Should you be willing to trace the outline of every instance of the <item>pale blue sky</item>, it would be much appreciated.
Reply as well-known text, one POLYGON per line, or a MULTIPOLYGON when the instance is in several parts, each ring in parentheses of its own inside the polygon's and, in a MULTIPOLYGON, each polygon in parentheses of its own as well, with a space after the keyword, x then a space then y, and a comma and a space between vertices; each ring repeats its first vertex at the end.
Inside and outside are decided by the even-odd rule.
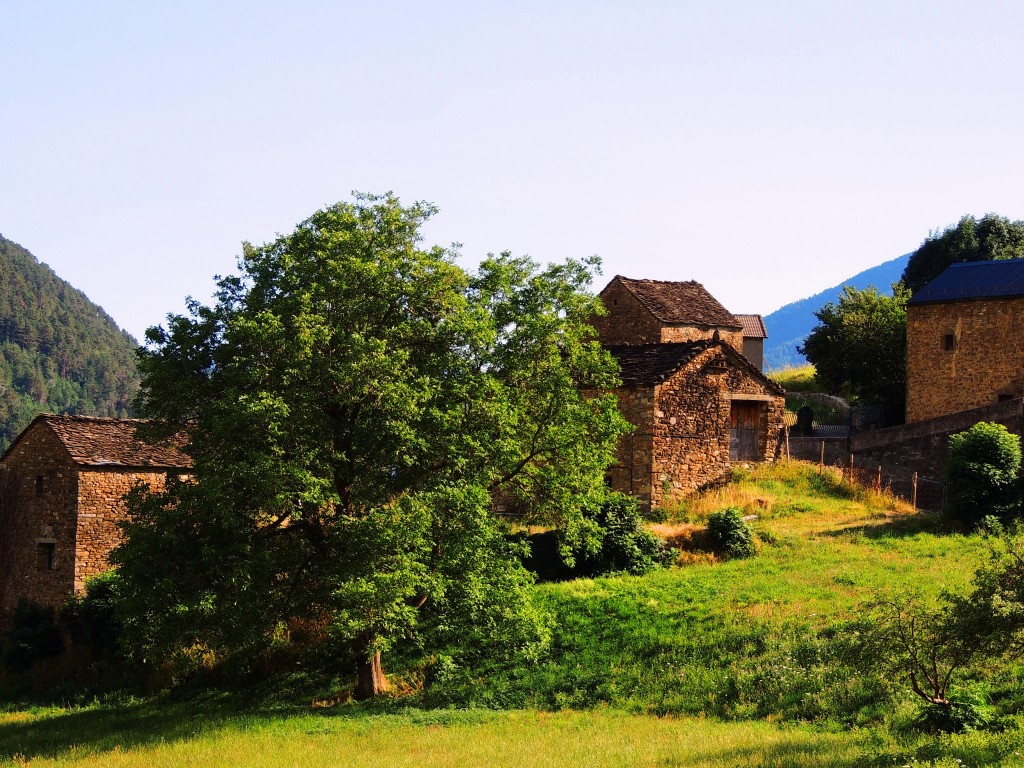
POLYGON ((0 233, 30 249, 136 335, 182 307, 186 294, 207 301, 214 274, 231 272, 242 241, 262 242, 353 191, 393 191, 404 200, 429 199, 442 209, 426 231, 429 242, 462 241, 464 263, 472 267, 486 252, 507 249, 545 261, 599 254, 610 276, 700 280, 732 311, 765 313, 917 247, 929 231, 987 211, 1024 219, 1024 2, 518 2, 513 4, 437 2, 63 2, 0 0, 0 233))

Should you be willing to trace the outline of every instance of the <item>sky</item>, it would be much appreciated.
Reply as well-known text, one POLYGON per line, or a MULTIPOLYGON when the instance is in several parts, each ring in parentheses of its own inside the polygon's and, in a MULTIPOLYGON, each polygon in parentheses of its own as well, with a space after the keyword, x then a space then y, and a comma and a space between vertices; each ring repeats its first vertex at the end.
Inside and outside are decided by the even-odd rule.
POLYGON ((441 210, 424 228, 426 244, 461 243, 459 262, 471 270, 489 251, 528 254, 542 263, 598 255, 604 263, 595 291, 613 276, 700 281, 731 311, 764 314, 904 253, 966 214, 1024 216, 1024 3, 915 1, 530 2, 108 2, 0 1, 0 234, 22 245, 101 306, 134 337, 184 308, 186 295, 209 303, 215 274, 234 274, 242 242, 263 243, 291 230, 316 210, 360 191, 433 202, 441 210))

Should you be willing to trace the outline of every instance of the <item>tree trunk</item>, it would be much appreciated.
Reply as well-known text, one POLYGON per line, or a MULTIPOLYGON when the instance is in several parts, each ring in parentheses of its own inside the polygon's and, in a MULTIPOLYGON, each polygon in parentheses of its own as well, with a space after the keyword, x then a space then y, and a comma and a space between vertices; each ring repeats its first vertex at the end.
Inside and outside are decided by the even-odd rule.
POLYGON ((381 664, 381 655, 379 651, 370 652, 371 643, 367 640, 362 640, 360 644, 360 659, 358 664, 355 697, 359 700, 365 700, 373 698, 388 691, 390 687, 381 664))

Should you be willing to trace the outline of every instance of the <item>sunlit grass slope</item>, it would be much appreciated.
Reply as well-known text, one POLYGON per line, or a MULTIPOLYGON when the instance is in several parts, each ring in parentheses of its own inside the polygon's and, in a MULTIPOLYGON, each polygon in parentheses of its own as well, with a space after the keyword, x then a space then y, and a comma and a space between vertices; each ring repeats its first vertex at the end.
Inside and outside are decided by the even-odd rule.
POLYGON ((749 560, 720 561, 711 554, 681 553, 682 566, 644 576, 581 580, 537 586, 537 597, 551 612, 553 637, 549 652, 534 664, 476 666, 456 655, 433 668, 415 655, 392 657, 390 669, 399 690, 413 692, 370 708, 346 702, 312 710, 309 701, 293 702, 280 714, 256 713, 243 697, 229 697, 230 708, 193 702, 12 713, 0 719, 0 758, 38 765, 161 765, 542 766, 759 766, 1024 765, 1024 738, 1019 713, 1024 706, 1024 669, 1006 662, 968 671, 963 684, 983 686, 1003 726, 997 731, 933 737, 911 727, 919 707, 904 681, 852 668, 843 654, 865 602, 882 591, 938 593, 963 590, 990 550, 983 535, 952 532, 939 518, 913 511, 900 501, 847 486, 838 476, 808 464, 790 463, 739 470, 730 485, 670 508, 659 530, 685 543, 715 509, 739 506, 758 533, 759 553, 749 560))

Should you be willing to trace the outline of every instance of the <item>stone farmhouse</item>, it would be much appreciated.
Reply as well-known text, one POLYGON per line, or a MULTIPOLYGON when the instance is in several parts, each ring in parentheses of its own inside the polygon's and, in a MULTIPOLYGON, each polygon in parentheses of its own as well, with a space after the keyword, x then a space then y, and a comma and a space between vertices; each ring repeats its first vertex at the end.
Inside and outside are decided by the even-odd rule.
POLYGON ((912 423, 1015 399, 1024 395, 1024 259, 955 263, 910 299, 907 308, 907 393, 906 422, 912 423))
POLYGON ((724 478, 733 462, 772 460, 777 455, 784 430, 785 392, 744 356, 744 323, 726 309, 699 283, 637 280, 616 276, 600 294, 608 314, 592 320, 600 340, 619 362, 623 384, 616 392, 622 413, 636 428, 621 440, 616 464, 607 471, 609 487, 636 496, 650 508, 724 478))
POLYGON ((0 585, 0 611, 9 611, 20 596, 45 605, 60 605, 70 594, 82 592, 86 578, 107 570, 109 554, 121 539, 117 523, 124 515, 123 496, 139 482, 156 489, 162 488, 168 473, 187 474, 192 463, 183 450, 183 438, 161 443, 142 441, 136 435, 137 420, 70 416, 40 415, 23 431, 0 458, 0 474, 11 514, 5 514, 6 534, 0 585))

